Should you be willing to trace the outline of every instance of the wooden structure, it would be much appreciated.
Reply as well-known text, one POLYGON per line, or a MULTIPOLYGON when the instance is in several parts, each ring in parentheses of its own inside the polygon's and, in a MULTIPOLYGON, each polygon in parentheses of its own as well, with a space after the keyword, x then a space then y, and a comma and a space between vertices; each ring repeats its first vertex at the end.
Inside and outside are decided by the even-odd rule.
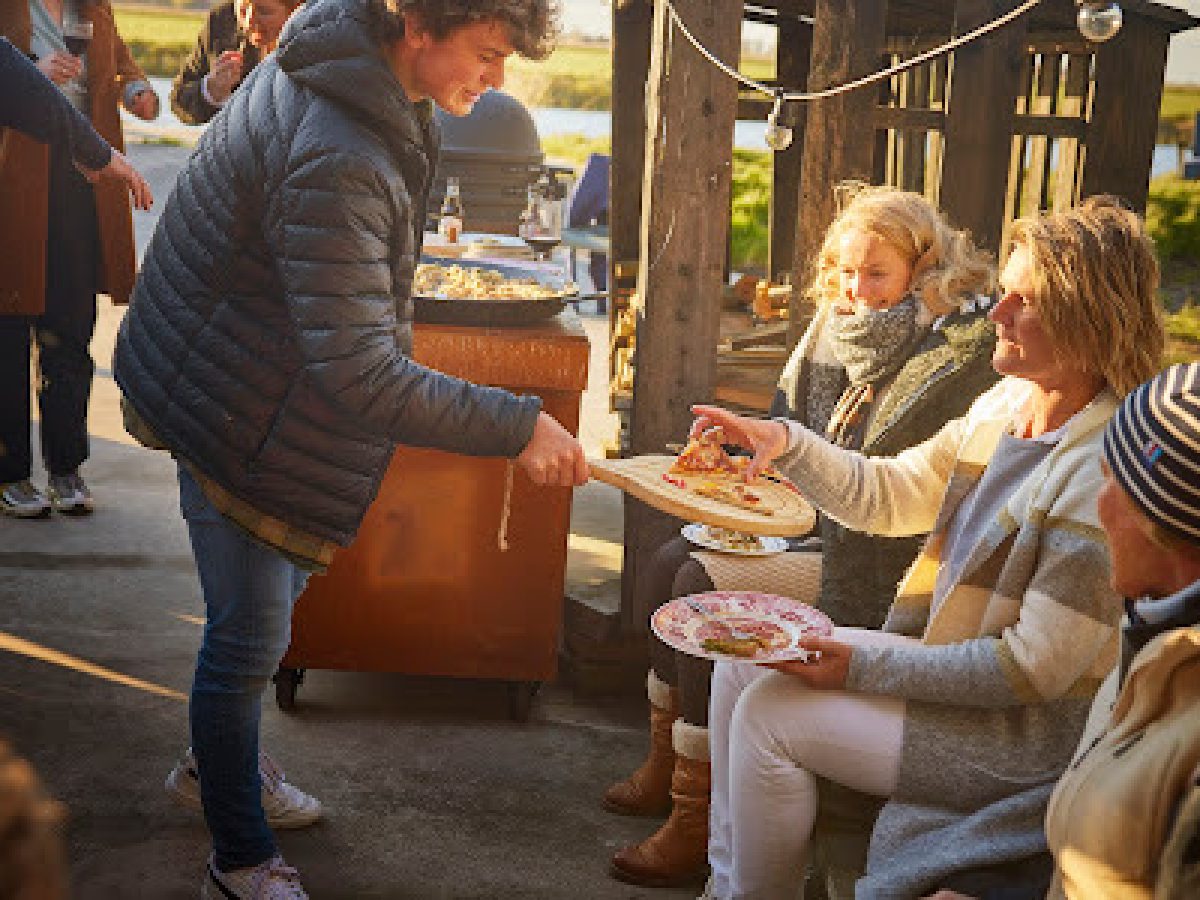
MULTIPOLYGON (((302 670, 312 668, 499 679, 508 681, 511 715, 523 721, 537 686, 556 674, 561 625, 571 490, 537 487, 516 469, 506 530, 508 549, 499 547, 507 464, 504 459, 467 457, 431 449, 400 447, 352 545, 339 553, 325 574, 312 577, 294 612, 291 643, 276 679, 278 701, 285 708, 291 707, 302 670)), ((565 313, 542 324, 496 328, 418 324, 414 329, 414 360, 469 381, 542 397, 543 408, 574 434, 578 428, 581 395, 587 381, 589 343, 578 318, 565 313)))
MULTIPOLYGON (((792 148, 775 156, 769 270, 774 279, 789 273, 792 284, 804 284, 807 266, 832 216, 832 187, 848 177, 923 191, 985 247, 1000 249, 1006 223, 1026 212, 1064 207, 1087 195, 1110 191, 1141 209, 1145 204, 1170 34, 1200 24, 1182 10, 1142 0, 1122 0, 1125 26, 1109 43, 1089 45, 1076 30, 1074 0, 1046 0, 1028 15, 951 55, 895 77, 877 87, 786 108, 796 133, 792 148)), ((610 217, 614 287, 637 271, 635 299, 627 311, 614 301, 612 314, 625 350, 621 363, 633 389, 613 397, 628 419, 622 452, 658 452, 687 433, 691 404, 714 398, 717 328, 726 254, 734 120, 753 108, 763 117, 770 101, 738 95, 738 87, 670 27, 666 4, 651 0, 613 0, 613 157, 610 217)), ((743 19, 771 23, 779 27, 778 82, 784 89, 818 89, 846 82, 936 45, 1015 8, 1018 0, 825 0, 671 0, 697 39, 724 62, 737 63, 743 19)), ((633 500, 627 500, 623 621, 630 629, 642 629, 648 610, 633 608, 631 591, 640 566, 675 526, 633 500)), ((797 340, 808 318, 800 303, 791 303, 788 346, 797 340)))

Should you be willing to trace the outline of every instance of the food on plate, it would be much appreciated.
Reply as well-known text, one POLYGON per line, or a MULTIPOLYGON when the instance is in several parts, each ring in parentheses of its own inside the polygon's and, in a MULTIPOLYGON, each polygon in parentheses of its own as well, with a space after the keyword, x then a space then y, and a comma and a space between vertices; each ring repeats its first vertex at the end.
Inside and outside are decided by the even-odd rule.
POLYGON ((788 646, 790 639, 788 632, 778 624, 762 619, 747 617, 734 617, 727 619, 712 619, 701 624, 696 633, 700 648, 707 651, 745 658, 754 658, 788 646))
POLYGON ((705 651, 744 658, 754 658, 761 650, 768 649, 760 638, 729 638, 708 638, 701 641, 700 646, 705 651))
POLYGON ((720 545, 725 549, 740 551, 757 551, 763 548, 759 536, 716 526, 709 525, 704 527, 706 536, 712 541, 720 545))
POLYGON ((413 284, 413 294, 421 296, 437 296, 453 299, 500 300, 533 300, 560 296, 563 291, 541 284, 534 278, 513 278, 491 269, 455 265, 445 266, 432 263, 423 263, 417 266, 413 284))

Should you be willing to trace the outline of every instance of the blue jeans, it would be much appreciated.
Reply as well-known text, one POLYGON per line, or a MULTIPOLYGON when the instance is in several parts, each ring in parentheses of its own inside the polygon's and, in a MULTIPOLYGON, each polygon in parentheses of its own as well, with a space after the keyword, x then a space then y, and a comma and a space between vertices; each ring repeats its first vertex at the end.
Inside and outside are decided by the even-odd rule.
POLYGON ((292 608, 309 575, 276 551, 253 540, 214 509, 193 476, 181 465, 178 471, 181 513, 186 521, 205 603, 207 618, 193 682, 190 705, 191 740, 198 767, 204 813, 213 841, 216 867, 223 871, 258 865, 275 855, 277 848, 262 807, 258 761, 261 698, 289 644, 292 608))

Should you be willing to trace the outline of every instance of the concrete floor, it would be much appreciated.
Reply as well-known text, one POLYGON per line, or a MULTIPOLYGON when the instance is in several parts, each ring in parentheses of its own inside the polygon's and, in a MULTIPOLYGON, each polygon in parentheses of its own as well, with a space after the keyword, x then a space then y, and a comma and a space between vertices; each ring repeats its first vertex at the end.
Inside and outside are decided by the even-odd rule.
MULTIPOLYGON (((99 363, 90 419, 94 453, 84 470, 100 504, 92 518, 0 522, 0 732, 36 765, 53 794, 69 806, 69 850, 76 898, 195 898, 209 841, 199 816, 168 803, 161 781, 187 743, 186 699, 203 612, 177 501, 171 460, 134 445, 121 429, 115 386, 107 366, 121 313, 104 301, 92 352, 99 363)), ((596 802, 605 785, 635 767, 645 748, 645 701, 629 697, 603 701, 578 697, 563 683, 545 686, 526 725, 509 721, 501 684, 315 671, 303 686, 298 713, 284 716, 269 699, 264 705, 263 738, 295 783, 321 797, 328 814, 314 829, 280 834, 282 848, 314 898, 635 898, 695 896, 696 890, 640 890, 608 879, 606 862, 614 849, 647 835, 656 823, 610 816, 596 802)), ((591 484, 576 493, 567 587, 602 605, 615 605, 620 567, 621 503, 615 490, 591 484)), ((593 455, 612 432, 606 397, 606 322, 602 317, 584 316, 594 346, 592 384, 585 398, 583 440, 593 455)), ((134 144, 130 155, 164 202, 186 149, 134 144)), ((155 212, 136 215, 140 247, 152 231, 155 212)))

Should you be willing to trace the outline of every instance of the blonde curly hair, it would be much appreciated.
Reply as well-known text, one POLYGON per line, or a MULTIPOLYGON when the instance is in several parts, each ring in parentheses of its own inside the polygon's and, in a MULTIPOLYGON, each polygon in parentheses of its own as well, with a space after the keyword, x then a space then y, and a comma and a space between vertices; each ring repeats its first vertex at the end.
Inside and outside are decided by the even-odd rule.
POLYGON ((1035 297, 1030 298, 1047 335, 1063 355, 1083 370, 1100 374, 1118 396, 1123 396, 1162 369, 1165 335, 1163 316, 1157 296, 1160 273, 1154 246, 1141 218, 1116 196, 1098 195, 1067 211, 1024 218, 1013 223, 1006 250, 1006 260, 1019 246, 1028 249, 1031 258, 1035 297))
POLYGON ((957 308, 965 297, 994 292, 996 271, 990 254, 976 247, 967 232, 952 228, 933 204, 920 194, 886 186, 874 186, 856 181, 847 181, 834 188, 838 212, 827 231, 813 267, 814 273, 806 294, 817 305, 832 303, 840 296, 839 244, 849 231, 860 230, 876 235, 902 254, 914 270, 909 290, 918 295, 931 314, 938 317, 957 308))

